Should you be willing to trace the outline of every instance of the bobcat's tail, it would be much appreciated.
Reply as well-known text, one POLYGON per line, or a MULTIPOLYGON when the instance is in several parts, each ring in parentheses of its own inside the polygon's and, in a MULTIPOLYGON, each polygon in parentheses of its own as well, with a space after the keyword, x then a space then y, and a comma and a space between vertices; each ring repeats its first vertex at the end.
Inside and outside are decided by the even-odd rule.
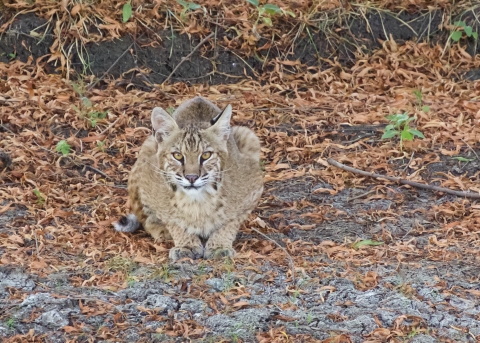
POLYGON ((123 232, 133 232, 137 230, 139 228, 140 224, 135 214, 129 214, 126 216, 122 216, 118 222, 113 223, 113 225, 116 231, 123 232))

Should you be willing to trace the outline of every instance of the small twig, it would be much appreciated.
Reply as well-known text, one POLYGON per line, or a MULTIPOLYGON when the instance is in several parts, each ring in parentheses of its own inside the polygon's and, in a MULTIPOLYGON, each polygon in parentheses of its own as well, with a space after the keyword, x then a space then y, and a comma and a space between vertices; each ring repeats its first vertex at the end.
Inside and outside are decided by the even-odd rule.
POLYGON ((104 134, 109 130, 122 118, 125 113, 125 111, 124 111, 123 115, 121 115, 112 123, 105 129, 99 134, 100 136, 104 134))
POLYGON ((3 124, 3 121, 0 121, 0 127, 5 130, 10 132, 11 133, 15 136, 17 135, 11 130, 3 124))
POLYGON ((408 163, 404 169, 403 170, 404 173, 408 168, 410 165, 412 161, 414 156, 414 152, 413 151, 410 159, 408 163))
POLYGON ((365 193, 363 193, 361 194, 347 199, 347 202, 354 201, 352 200, 358 199, 375 192, 378 190, 374 189, 369 191, 365 193))
POLYGON ((87 88, 87 92, 90 92, 93 88, 99 82, 108 75, 111 70, 121 59, 133 46, 135 43, 135 41, 133 41, 130 45, 114 62, 103 75, 99 78, 92 84, 87 88))
POLYGON ((475 155, 477 158, 478 159, 480 159, 478 155, 472 147, 462 138, 461 139, 468 147, 475 155))
POLYGON ((184 62, 193 55, 193 53, 209 39, 214 36, 215 33, 213 31, 212 33, 205 37, 188 55, 181 60, 169 75, 164 81, 163 83, 164 83, 168 82, 175 73, 176 71, 183 63, 184 62))
POLYGON ((272 242, 280 248, 280 249, 284 251, 287 256, 289 260, 290 268, 292 271, 292 283, 295 287, 295 265, 293 259, 286 249, 283 247, 277 242, 263 233, 256 229, 257 228, 250 227, 250 229, 254 231, 268 240, 272 242))
POLYGON ((382 175, 368 172, 347 166, 338 162, 331 158, 328 158, 327 161, 330 164, 343 170, 366 176, 375 178, 384 179, 398 183, 412 186, 418 188, 436 191, 454 195, 461 197, 480 199, 480 194, 476 193, 469 192, 457 191, 450 189, 431 185, 419 183, 395 177, 382 175))
POLYGON ((40 255, 38 241, 35 227, 32 231, 33 231, 35 239, 35 241, 37 256, 39 256, 40 255))
POLYGON ((81 164, 88 168, 103 176, 108 179, 113 180, 112 178, 103 172, 91 166, 92 165, 84 164, 83 163, 81 164))

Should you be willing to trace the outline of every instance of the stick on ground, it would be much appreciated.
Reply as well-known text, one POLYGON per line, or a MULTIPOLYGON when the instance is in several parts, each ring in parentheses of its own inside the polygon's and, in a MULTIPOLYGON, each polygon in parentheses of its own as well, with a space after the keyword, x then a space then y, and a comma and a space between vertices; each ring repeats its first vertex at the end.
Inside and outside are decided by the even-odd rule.
POLYGON ((351 172, 365 176, 376 178, 386 179, 398 183, 408 185, 418 188, 436 191, 454 195, 461 197, 480 199, 480 194, 471 192, 456 191, 451 189, 436 186, 425 184, 415 182, 395 177, 382 175, 368 172, 347 166, 338 162, 331 158, 328 158, 327 161, 330 164, 343 170, 351 172))
POLYGON ((169 81, 176 71, 183 63, 185 61, 193 55, 193 53, 209 39, 214 36, 214 35, 213 31, 212 33, 205 37, 186 57, 182 58, 182 59, 173 70, 165 80, 163 83, 165 83, 169 81))
POLYGON ((250 229, 254 231, 268 240, 272 242, 276 245, 282 250, 284 251, 287 256, 289 260, 290 268, 292 272, 292 284, 295 288, 296 285, 295 280, 295 265, 293 259, 286 249, 283 247, 277 242, 263 233, 256 229, 257 228, 250 227, 250 229))

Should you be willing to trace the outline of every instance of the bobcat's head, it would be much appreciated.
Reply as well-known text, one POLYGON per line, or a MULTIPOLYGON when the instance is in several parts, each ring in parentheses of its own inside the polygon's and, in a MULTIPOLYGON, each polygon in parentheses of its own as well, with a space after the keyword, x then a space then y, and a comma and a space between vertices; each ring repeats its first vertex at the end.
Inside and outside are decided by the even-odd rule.
POLYGON ((222 175, 222 159, 224 162, 227 151, 227 142, 230 132, 230 120, 233 110, 229 104, 222 112, 212 119, 212 125, 204 125, 194 124, 180 128, 172 117, 160 107, 154 108, 152 115, 152 124, 156 141, 158 145, 157 153, 159 166, 155 166, 157 172, 163 176, 173 189, 182 191, 195 198, 206 192, 211 193, 216 191, 222 175))

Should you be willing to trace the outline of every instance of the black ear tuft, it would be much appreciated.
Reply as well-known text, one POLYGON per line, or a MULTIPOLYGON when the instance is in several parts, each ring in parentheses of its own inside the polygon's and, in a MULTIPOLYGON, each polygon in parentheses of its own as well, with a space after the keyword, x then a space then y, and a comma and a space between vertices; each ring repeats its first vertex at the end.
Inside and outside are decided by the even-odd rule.
POLYGON ((127 216, 122 216, 118 222, 119 224, 123 226, 127 226, 129 224, 129 220, 128 220, 127 216))
POLYGON ((222 115, 224 112, 226 108, 226 106, 220 113, 210 120, 210 124, 213 125, 215 124, 222 115))

